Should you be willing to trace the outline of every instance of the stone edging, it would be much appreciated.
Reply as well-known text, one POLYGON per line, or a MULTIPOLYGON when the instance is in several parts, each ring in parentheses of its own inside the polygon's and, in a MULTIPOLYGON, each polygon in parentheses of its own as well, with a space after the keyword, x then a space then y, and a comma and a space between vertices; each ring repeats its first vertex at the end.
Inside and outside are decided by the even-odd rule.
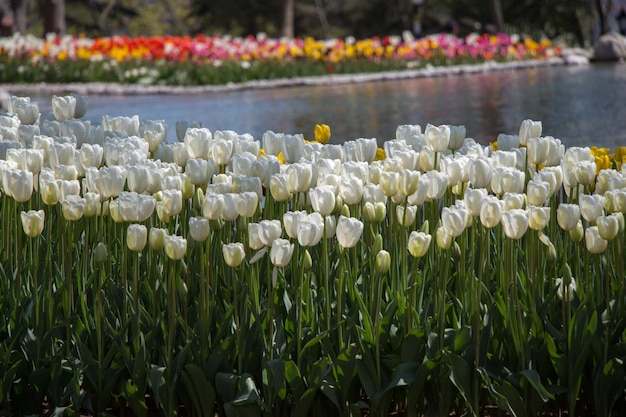
POLYGON ((0 97, 10 95, 61 94, 75 93, 82 95, 126 95, 149 94, 196 94, 215 93, 256 89, 265 89, 298 86, 309 86, 360 83, 378 81, 447 76, 480 73, 492 71, 504 71, 562 65, 578 65, 588 63, 588 59, 574 51, 570 53, 564 52, 561 56, 544 59, 509 62, 487 62, 479 64, 430 67, 413 70, 392 71, 371 73, 345 74, 335 74, 320 76, 285 78, 269 80, 259 80, 221 85, 189 86, 189 87, 108 83, 79 83, 57 84, 40 83, 36 84, 0 84, 0 97), (572 55, 583 59, 572 60, 572 55))

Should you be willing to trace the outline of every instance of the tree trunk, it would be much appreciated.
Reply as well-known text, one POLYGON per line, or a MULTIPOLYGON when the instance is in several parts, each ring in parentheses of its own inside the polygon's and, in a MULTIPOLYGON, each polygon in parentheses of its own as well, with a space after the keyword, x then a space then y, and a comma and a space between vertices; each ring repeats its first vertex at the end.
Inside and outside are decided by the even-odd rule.
POLYGON ((44 34, 53 33, 59 35, 64 35, 66 27, 65 20, 65 0, 42 0, 42 11, 44 23, 44 34))
POLYGON ((315 0, 316 9, 320 22, 322 30, 323 36, 325 39, 328 38, 329 34, 329 28, 330 28, 328 20, 326 14, 326 12, 322 4, 321 0, 315 0))
POLYGON ((609 19, 612 8, 613 0, 605 0, 607 1, 600 0, 596 0, 595 4, 597 9, 599 19, 600 35, 605 34, 609 32, 609 19))
POLYGON ((295 0, 283 0, 282 5, 283 12, 282 14, 283 18, 282 25, 282 36, 289 38, 294 38, 294 16, 295 0))
POLYGON ((504 26, 504 21, 501 2, 500 0, 489 0, 490 4, 491 11, 493 23, 496 29, 499 33, 503 32, 504 26))
POLYGON ((11 7, 14 17, 14 31, 21 34, 25 34, 27 27, 28 5, 28 0, 11 0, 11 7))

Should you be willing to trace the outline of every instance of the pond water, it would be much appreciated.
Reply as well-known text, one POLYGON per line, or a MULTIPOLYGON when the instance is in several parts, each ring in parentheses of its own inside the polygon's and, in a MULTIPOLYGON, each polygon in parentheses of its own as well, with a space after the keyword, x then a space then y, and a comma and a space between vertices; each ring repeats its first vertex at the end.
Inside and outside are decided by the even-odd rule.
MULTIPOLYGON (((326 123, 332 128, 331 142, 337 143, 361 137, 376 137, 380 143, 395 136, 396 127, 401 124, 435 124, 466 125, 468 136, 484 144, 494 140, 499 133, 516 134, 523 119, 543 121, 543 133, 560 139, 567 146, 604 146, 612 148, 618 145, 626 145, 626 64, 596 64, 588 66, 556 66, 441 77, 322 86, 303 86, 282 88, 233 91, 205 94, 159 95, 91 96, 86 119, 99 122, 104 114, 130 116, 136 114, 145 119, 164 119, 169 127, 168 140, 175 141, 175 124, 177 120, 197 121, 212 130, 233 130, 239 133, 249 133, 259 140, 266 130, 288 133, 302 133, 312 139, 315 123, 326 123)), ((50 97, 35 97, 44 108, 50 97)))

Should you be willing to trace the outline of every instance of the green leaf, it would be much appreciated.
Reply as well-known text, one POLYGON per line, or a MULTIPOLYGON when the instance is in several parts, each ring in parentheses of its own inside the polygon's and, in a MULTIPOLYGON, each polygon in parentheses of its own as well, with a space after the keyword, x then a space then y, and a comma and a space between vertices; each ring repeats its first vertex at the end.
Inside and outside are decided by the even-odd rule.
POLYGON ((414 383, 416 379, 418 370, 422 365, 415 362, 408 363, 402 363, 395 368, 393 373, 388 384, 387 383, 386 391, 396 387, 401 387, 410 385, 414 383))
POLYGON ((539 394, 542 401, 546 402, 550 399, 554 399, 554 396, 545 388, 541 382, 541 378, 539 374, 536 370, 532 370, 524 370, 519 373, 522 375, 527 380, 528 380, 538 394, 539 394))
POLYGON ((266 362, 263 372, 264 379, 263 383, 269 388, 270 392, 275 393, 279 398, 284 400, 287 392, 286 385, 286 370, 285 361, 281 359, 274 359, 266 362))
POLYGON ((200 368, 193 364, 187 364, 181 374, 182 381, 185 388, 185 390, 191 401, 195 412, 204 417, 213 417, 214 413, 214 405, 216 397, 215 391, 200 368))
POLYGON ((603 417, 609 417, 614 406, 617 400, 623 396, 625 385, 625 373, 621 361, 614 358, 607 362, 603 368, 598 367, 594 380, 594 400, 598 416, 603 417))
POLYGON ((293 394, 296 401, 299 401, 301 397, 305 394, 306 390, 306 386, 304 381, 296 364, 292 361, 285 361, 285 378, 293 394))
POLYGON ((235 399, 237 392, 237 385, 240 377, 234 374, 221 372, 216 374, 215 386, 219 396, 224 402, 229 402, 235 399))
POLYGON ((495 395, 498 406, 509 412, 514 417, 525 417, 528 415, 524 401, 518 390, 513 385, 504 379, 499 385, 491 384, 490 391, 495 395))
POLYGON ((474 412, 471 399, 470 378, 470 372, 468 364, 463 358, 456 354, 451 352, 445 354, 446 361, 448 361, 448 365, 451 371, 449 377, 452 382, 461 394, 467 405, 472 413, 473 414, 474 412))

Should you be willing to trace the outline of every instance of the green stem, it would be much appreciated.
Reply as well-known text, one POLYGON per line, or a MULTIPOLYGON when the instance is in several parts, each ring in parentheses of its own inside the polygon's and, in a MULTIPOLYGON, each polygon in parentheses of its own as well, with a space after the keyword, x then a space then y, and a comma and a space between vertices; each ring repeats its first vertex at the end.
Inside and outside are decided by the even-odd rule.
POLYGON ((343 328, 343 298, 344 286, 346 270, 345 259, 348 255, 346 251, 340 248, 339 275, 338 279, 336 282, 336 303, 337 309, 336 313, 337 319, 337 324, 339 352, 342 352, 344 347, 343 328))

